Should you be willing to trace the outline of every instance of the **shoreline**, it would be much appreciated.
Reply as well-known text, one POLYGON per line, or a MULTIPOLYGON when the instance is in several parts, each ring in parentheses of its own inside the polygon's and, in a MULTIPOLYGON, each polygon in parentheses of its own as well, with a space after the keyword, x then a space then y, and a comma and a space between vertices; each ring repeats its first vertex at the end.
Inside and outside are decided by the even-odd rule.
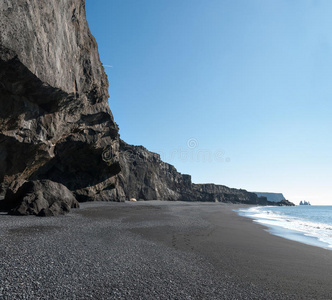
MULTIPOLYGON (((332 245, 330 240, 322 240, 318 233, 314 234, 309 230, 315 230, 322 226, 327 226, 332 227, 329 224, 315 223, 315 220, 307 220, 303 219, 303 216, 298 217, 291 211, 285 212, 287 213, 282 215, 283 209, 287 209, 287 207, 263 206, 257 206, 253 207, 245 208, 237 211, 238 215, 251 219, 255 223, 266 227, 266 231, 273 235, 275 235, 290 240, 332 251, 332 245), (294 220, 292 223, 292 219, 295 219, 300 218, 299 220, 301 224, 300 227, 294 227, 294 220), (289 225, 293 223, 293 228, 289 225), (277 213, 273 212, 277 209, 277 213)), ((291 207, 292 210, 298 210, 294 207, 291 207)))
POLYGON ((26 294, 26 299, 40 298, 71 298, 76 297, 82 299, 187 299, 332 299, 332 251, 310 246, 282 238, 265 231, 265 227, 237 214, 233 209, 250 206, 219 203, 148 201, 122 203, 104 202, 83 203, 80 209, 74 210, 66 216, 47 218, 7 216, 0 215, 0 234, 4 242, 0 246, 1 259, 0 290, 0 299, 14 299, 26 294))
MULTIPOLYGON (((240 282, 244 282, 276 293, 285 292, 290 295, 292 299, 332 299, 332 289, 330 285, 332 278, 332 254, 331 250, 305 244, 274 235, 268 231, 269 227, 256 223, 252 219, 239 215, 233 210, 248 207, 255 207, 255 205, 227 204, 221 203, 206 204, 200 208, 209 208, 198 213, 213 226, 211 226, 198 232, 187 233, 186 242, 181 243, 179 249, 186 251, 196 251, 215 266, 225 271, 240 282)), ((154 237, 153 230, 145 235, 149 238, 154 237)))
MULTIPOLYGON (((232 252, 233 258, 238 267, 230 266, 228 269, 242 280, 247 280, 256 285, 266 286, 269 290, 278 291, 283 291, 291 295, 293 294, 294 299, 330 299, 332 296, 332 290, 328 282, 332 281, 332 262, 331 264, 332 253, 330 250, 281 237, 270 232, 270 228, 263 224, 256 223, 253 219, 238 215, 234 210, 232 216, 231 212, 221 223, 218 214, 211 217, 214 223, 218 225, 219 229, 215 236, 224 240, 223 253, 232 252), (223 231, 223 223, 232 223, 232 227, 227 231, 223 231)), ((216 254, 216 260, 220 261, 222 255, 216 254)))

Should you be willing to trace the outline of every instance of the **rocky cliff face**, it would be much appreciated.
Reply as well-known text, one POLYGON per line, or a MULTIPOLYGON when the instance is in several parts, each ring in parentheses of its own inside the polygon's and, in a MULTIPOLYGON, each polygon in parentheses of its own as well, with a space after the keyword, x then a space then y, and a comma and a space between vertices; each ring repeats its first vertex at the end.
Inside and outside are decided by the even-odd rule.
POLYGON ((159 155, 149 151, 141 146, 131 146, 120 139, 120 160, 121 172, 119 176, 119 184, 116 189, 122 200, 133 198, 140 200, 169 200, 216 202, 222 202, 266 205, 290 205, 286 202, 280 203, 269 202, 266 197, 258 197, 255 193, 251 193, 241 189, 235 189, 220 185, 210 184, 193 184, 190 175, 185 175, 178 172, 175 167, 162 161, 159 155))
POLYGON ((236 189, 227 187, 222 185, 208 184, 193 184, 192 187, 194 193, 199 201, 212 201, 217 202, 236 203, 253 204, 264 205, 268 205, 269 203, 265 197, 259 197, 255 194, 242 189, 236 189))
POLYGON ((117 190, 122 199, 134 198, 144 200, 171 200, 173 201, 186 199, 186 192, 191 186, 191 177, 188 175, 183 175, 177 172, 175 167, 162 161, 161 160, 159 155, 149 151, 143 147, 130 145, 121 140, 120 141, 120 161, 121 171, 119 178, 117 190))
POLYGON ((119 144, 118 129, 108 105, 108 80, 100 61, 96 42, 89 30, 85 15, 85 0, 2 0, 0 4, 0 180, 1 186, 0 195, 4 196, 9 187, 15 190, 26 180, 48 179, 63 184, 73 192, 78 200, 103 200, 114 196, 117 175, 120 170, 118 159, 119 144))
POLYGON ((257 196, 262 197, 266 197, 269 201, 274 202, 279 202, 283 200, 286 200, 283 194, 281 193, 262 192, 254 192, 257 196))

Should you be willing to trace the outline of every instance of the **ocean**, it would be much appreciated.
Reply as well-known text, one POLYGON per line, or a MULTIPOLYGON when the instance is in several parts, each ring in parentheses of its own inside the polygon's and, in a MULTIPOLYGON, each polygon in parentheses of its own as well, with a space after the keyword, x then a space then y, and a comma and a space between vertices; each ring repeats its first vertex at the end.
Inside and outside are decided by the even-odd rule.
POLYGON ((284 207, 278 207, 267 206, 263 207, 254 207, 247 209, 236 210, 240 215, 254 219, 255 222, 267 226, 270 233, 276 235, 303 243, 320 247, 327 249, 332 250, 332 206, 306 206, 284 207))

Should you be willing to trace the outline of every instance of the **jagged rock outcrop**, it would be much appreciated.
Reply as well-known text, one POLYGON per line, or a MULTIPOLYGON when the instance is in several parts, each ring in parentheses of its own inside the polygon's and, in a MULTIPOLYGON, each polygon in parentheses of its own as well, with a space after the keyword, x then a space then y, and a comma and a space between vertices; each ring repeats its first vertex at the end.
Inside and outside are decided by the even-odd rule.
POLYGON ((251 204, 266 205, 270 205, 269 201, 267 201, 266 197, 258 197, 255 193, 251 193, 245 190, 241 189, 230 188, 222 185, 208 184, 193 184, 192 188, 194 196, 198 201, 212 201, 216 202, 237 203, 251 204))
POLYGON ((282 206, 295 206, 295 204, 291 202, 290 201, 285 199, 286 200, 282 200, 278 202, 273 202, 273 205, 282 206))
POLYGON ((142 146, 136 146, 130 145, 121 140, 120 141, 120 160, 121 172, 119 175, 118 187, 117 188, 118 194, 123 200, 125 199, 134 198, 144 200, 170 200, 174 201, 179 200, 188 200, 186 194, 191 186, 191 177, 188 175, 183 175, 178 172, 175 167, 160 160, 160 155, 149 151, 142 146))
MULTIPOLYGON (((119 183, 117 187, 117 194, 120 195, 122 200, 133 198, 141 200, 167 200, 176 201, 176 200, 189 201, 221 202, 266 205, 278 205, 277 203, 268 201, 265 197, 259 197, 254 193, 247 192, 246 190, 230 188, 222 185, 208 184, 193 184, 191 180, 191 176, 182 174, 177 171, 174 166, 161 161, 159 154, 154 153, 141 146, 129 145, 120 139, 120 158, 121 172, 119 176, 119 183)), ((282 205, 287 205, 285 201, 282 205)))
POLYGON ((108 80, 100 61, 96 42, 90 31, 86 20, 84 0, 40 0, 36 1, 16 0, 5 0, 0 2, 0 185, 0 200, 4 196, 9 186, 28 180, 48 179, 62 184, 72 191, 79 201, 94 200, 115 199, 116 174, 120 171, 118 160, 119 143, 117 126, 108 105, 108 80))
POLYGON ((3 209, 8 210, 10 214, 21 215, 55 216, 68 213, 71 208, 78 208, 79 204, 72 193, 64 185, 47 180, 40 181, 29 181, 20 186, 16 192, 10 189, 7 191, 3 209))

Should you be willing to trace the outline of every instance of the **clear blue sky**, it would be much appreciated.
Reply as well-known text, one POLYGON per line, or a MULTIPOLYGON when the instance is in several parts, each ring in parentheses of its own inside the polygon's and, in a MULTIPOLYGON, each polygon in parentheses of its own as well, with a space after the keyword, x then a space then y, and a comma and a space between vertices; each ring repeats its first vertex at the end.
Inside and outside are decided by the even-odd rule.
POLYGON ((101 58, 110 82, 110 107, 120 128, 121 138, 130 144, 143 145, 151 151, 159 152, 164 160, 174 165, 182 173, 191 174, 194 183, 214 183, 261 192, 281 192, 291 201, 309 200, 314 204, 332 204, 332 47, 332 0, 118 0, 86 0, 87 15, 90 28, 98 43, 101 58))

